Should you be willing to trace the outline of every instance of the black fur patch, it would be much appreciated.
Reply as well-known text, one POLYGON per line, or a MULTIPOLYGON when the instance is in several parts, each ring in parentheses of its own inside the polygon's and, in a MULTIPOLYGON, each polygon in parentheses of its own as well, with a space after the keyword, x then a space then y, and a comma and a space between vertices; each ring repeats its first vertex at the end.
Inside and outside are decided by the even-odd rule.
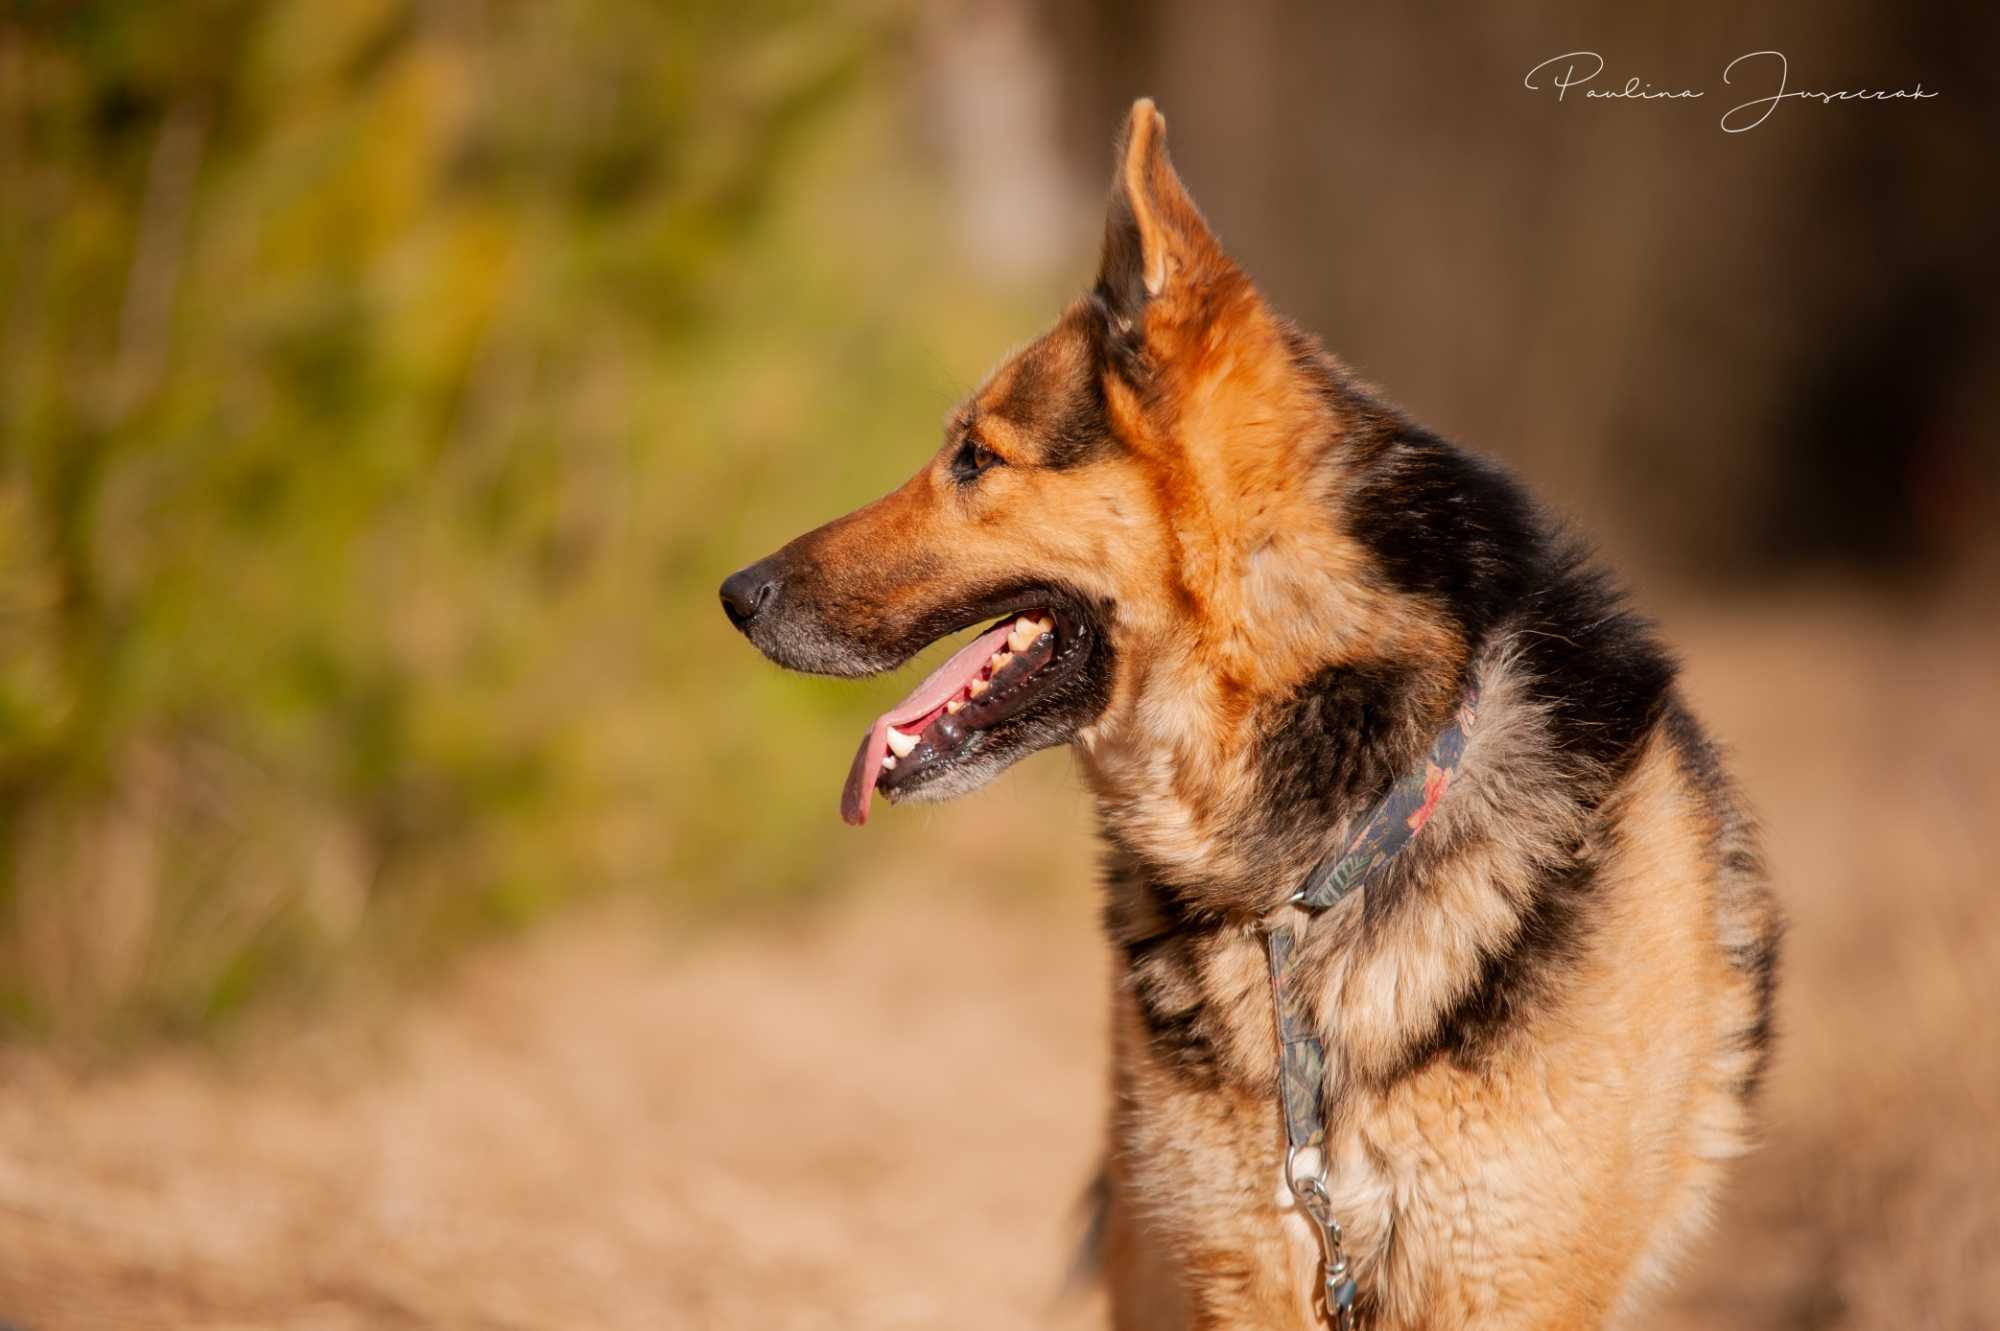
POLYGON ((1106 904, 1104 916, 1105 931, 1122 956, 1124 982, 1145 1025, 1149 1047, 1156 1057, 1176 1067, 1194 1085, 1210 1088, 1221 1081, 1215 1033, 1201 996, 1200 969, 1203 952, 1219 925, 1190 913, 1180 895, 1144 877, 1132 855, 1114 847, 1105 859, 1106 904))
POLYGON ((1378 412, 1374 437, 1345 516, 1350 533, 1370 551, 1383 578, 1398 590, 1438 602, 1465 631, 1468 645, 1476 648, 1499 619, 1519 606, 1546 557, 1546 536, 1535 509, 1519 486, 1495 464, 1465 453, 1387 412, 1378 412))
POLYGON ((1038 445, 1037 464, 1058 471, 1078 466, 1122 448, 1110 425, 1101 374, 1103 350, 1100 340, 1086 333, 1092 354, 1082 373, 1065 374, 1040 347, 1030 349, 1017 360, 1004 394, 987 408, 994 415, 1006 418, 1038 445))
POLYGON ((1462 998, 1441 1018, 1435 1029, 1413 1044, 1393 1078, 1407 1075, 1442 1057, 1470 1070, 1499 1048, 1506 1035, 1538 1003, 1553 995, 1580 952, 1585 910, 1597 875, 1595 865, 1580 857, 1543 875, 1528 891, 1528 905, 1520 914, 1515 932, 1503 946, 1482 953, 1476 979, 1462 998))
POLYGON ((1736 1089, 1746 1101, 1756 1096, 1770 1067, 1775 1036, 1775 1000, 1779 960, 1779 931, 1774 928, 1746 947, 1738 950, 1730 957, 1731 964, 1751 978, 1755 1000, 1755 1014, 1750 1025, 1735 1035, 1740 1047, 1752 1054, 1751 1068, 1736 1089))
POLYGON ((1662 715, 1675 674, 1674 663, 1645 620, 1628 609, 1621 592, 1581 545, 1560 532, 1505 471, 1389 414, 1377 414, 1378 428, 1391 432, 1374 443, 1347 508, 1348 530, 1369 549, 1386 580, 1400 592, 1426 598, 1447 612, 1474 654, 1498 632, 1514 640, 1532 697, 1550 709, 1555 748, 1617 774, 1662 715))
MULTIPOLYGON (((1094 294, 1113 332, 1126 333, 1141 327, 1149 295, 1145 283, 1145 259, 1139 227, 1121 177, 1114 185, 1109 202, 1098 280, 1094 294)), ((1124 158, 1122 142, 1118 159, 1124 158)))
POLYGON ((1328 666, 1296 689, 1261 726, 1256 769, 1260 786, 1259 806, 1269 813, 1260 823, 1240 830, 1243 836, 1282 837, 1324 829, 1328 834, 1344 827, 1357 811, 1374 802, 1409 768, 1431 736, 1411 721, 1412 692, 1419 681, 1420 666, 1375 661, 1363 664, 1328 666))
POLYGON ((1086 306, 1092 316, 1091 336, 1094 356, 1098 364, 1137 389, 1144 390, 1152 380, 1151 369, 1145 350, 1143 332, 1143 309, 1132 315, 1121 313, 1120 303, 1104 285, 1100 284, 1087 299, 1086 306))
POLYGON ((1547 707, 1552 744, 1568 758, 1582 760, 1599 769, 1599 779, 1586 797, 1589 806, 1623 776, 1667 709, 1678 667, 1645 620, 1629 610, 1606 572, 1590 563, 1579 547, 1564 541, 1546 551, 1541 578, 1505 631, 1520 645, 1519 665, 1530 681, 1531 696, 1547 707))
MULTIPOLYGON (((1663 724, 1684 776, 1705 801, 1716 831, 1708 853, 1718 862, 1729 886, 1762 883, 1765 867, 1718 751, 1689 710, 1676 699, 1668 708, 1663 724)), ((1750 942, 1730 949, 1729 964, 1751 982, 1754 1006, 1751 1024, 1732 1035, 1736 1045, 1751 1055, 1751 1068, 1736 1090, 1744 1099, 1755 1097, 1768 1070, 1775 1040, 1775 999, 1782 928, 1774 914, 1765 921, 1763 931, 1750 942)))

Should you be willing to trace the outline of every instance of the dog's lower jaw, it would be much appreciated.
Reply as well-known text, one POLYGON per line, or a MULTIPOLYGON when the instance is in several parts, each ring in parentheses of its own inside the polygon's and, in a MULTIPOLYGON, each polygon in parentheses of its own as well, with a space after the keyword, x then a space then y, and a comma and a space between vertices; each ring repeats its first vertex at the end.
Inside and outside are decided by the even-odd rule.
POLYGON ((937 769, 935 774, 915 783, 881 788, 881 793, 894 804, 926 804, 947 802, 973 793, 988 784, 1008 768, 1028 755, 1028 751, 996 752, 983 743, 984 736, 975 735, 965 751, 948 766, 937 769))

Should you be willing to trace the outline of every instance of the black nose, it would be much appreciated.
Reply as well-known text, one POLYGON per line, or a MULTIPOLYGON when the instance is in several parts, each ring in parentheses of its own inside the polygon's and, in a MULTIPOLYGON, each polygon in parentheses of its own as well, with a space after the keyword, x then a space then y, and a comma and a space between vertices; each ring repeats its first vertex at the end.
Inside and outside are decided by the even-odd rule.
POLYGON ((747 567, 729 576, 721 585, 720 596, 725 613, 736 628, 746 632, 755 618, 770 602, 777 588, 777 577, 761 562, 747 567))

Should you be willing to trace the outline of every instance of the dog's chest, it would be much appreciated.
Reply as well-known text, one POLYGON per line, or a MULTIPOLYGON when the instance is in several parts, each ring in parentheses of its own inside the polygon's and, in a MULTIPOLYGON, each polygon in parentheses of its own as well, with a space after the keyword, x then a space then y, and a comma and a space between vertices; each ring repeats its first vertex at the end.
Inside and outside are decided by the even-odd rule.
MULTIPOLYGON (((1245 1286, 1265 1325, 1317 1327, 1310 1300, 1320 1277, 1321 1243, 1284 1181, 1286 1141, 1278 1092, 1277 1042, 1269 972, 1261 940, 1253 929, 1167 929, 1159 901, 1115 892, 1106 918, 1125 963, 1114 1024, 1117 1096, 1112 1147, 1130 1203, 1152 1223, 1174 1270, 1223 1272, 1245 1286)), ((1331 1109, 1326 1186, 1365 1300, 1374 1308, 1406 1317, 1435 1304, 1440 1288, 1493 1289, 1507 1277, 1488 1262, 1493 1236, 1480 1231, 1506 1219, 1486 1185, 1501 1182, 1500 1196, 1532 1197, 1535 1181, 1525 1175, 1506 1180, 1519 1164, 1505 1091, 1440 1065, 1405 1078, 1388 1091, 1349 1091, 1331 1109)), ((1375 1326, 1398 1324, 1378 1313, 1375 1326)))
MULTIPOLYGON (((1275 1091, 1195 1078, 1152 1052, 1130 1003, 1121 1000, 1114 1141, 1124 1201, 1146 1220, 1165 1264, 1196 1286, 1209 1281, 1228 1288, 1232 1313, 1250 1324, 1324 1331, 1312 1304, 1321 1279, 1321 1241, 1284 1181, 1285 1138, 1275 1091)), ((1422 1325, 1448 1302, 1460 1311, 1504 1305, 1533 1271, 1502 1258, 1510 1233, 1534 1230, 1547 1219, 1534 1213, 1536 1179, 1506 1139, 1507 1126, 1480 1106, 1444 1095, 1421 1102, 1364 1095, 1342 1102, 1330 1138, 1326 1188, 1373 1328, 1422 1325)))
MULTIPOLYGON (((1285 1140, 1276 1092, 1275 1035, 1263 1030, 1242 1039, 1225 1035, 1206 1045, 1207 1059, 1190 1062, 1185 1046, 1161 1045, 1128 992, 1122 992, 1115 1024, 1117 1102, 1112 1147, 1125 1204, 1144 1217, 1170 1268, 1197 1285, 1209 1279, 1229 1284, 1235 1313, 1270 1327, 1321 1328, 1311 1303, 1321 1277, 1322 1248, 1318 1234, 1284 1182, 1285 1140), (1265 1047, 1262 1059, 1235 1058, 1254 1041, 1265 1047)), ((1351 1133, 1336 1137, 1326 1183, 1348 1237, 1347 1254, 1370 1267, 1389 1230, 1389 1182, 1351 1133)), ((1260 1026, 1271 1022, 1267 991, 1260 1026)))

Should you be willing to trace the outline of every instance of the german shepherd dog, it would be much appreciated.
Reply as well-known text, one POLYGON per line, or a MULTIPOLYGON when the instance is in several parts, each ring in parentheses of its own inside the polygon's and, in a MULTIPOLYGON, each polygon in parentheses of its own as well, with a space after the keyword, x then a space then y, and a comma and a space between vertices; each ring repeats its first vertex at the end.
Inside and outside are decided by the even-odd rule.
POLYGON ((1220 247, 1167 157, 1164 118, 1141 99, 1122 134, 1097 284, 950 416, 942 447, 901 489, 797 539, 722 584, 725 612, 765 656, 794 670, 858 677, 892 669, 944 635, 997 620, 869 728, 846 779, 841 812, 860 824, 877 789, 895 803, 958 797, 1037 749, 1069 745, 1093 793, 1104 849, 1104 917, 1114 954, 1113 1084, 1099 1249, 1117 1327, 1312 1327, 1334 1317, 1318 1286, 1326 1254, 1291 1182, 1266 932, 1281 922, 1297 939, 1291 982, 1323 1052, 1324 1191, 1355 1283, 1342 1317, 1381 1328, 1585 1328, 1615 1323, 1661 1280, 1715 1198, 1722 1162, 1744 1151, 1771 1040, 1778 921, 1750 824, 1717 753, 1681 697, 1672 658, 1589 558, 1501 470, 1418 427, 1273 310, 1220 247), (1359 891, 1314 914, 1287 902, 1424 755, 1472 695, 1478 712, 1455 771, 1434 782, 1425 829, 1359 891))

